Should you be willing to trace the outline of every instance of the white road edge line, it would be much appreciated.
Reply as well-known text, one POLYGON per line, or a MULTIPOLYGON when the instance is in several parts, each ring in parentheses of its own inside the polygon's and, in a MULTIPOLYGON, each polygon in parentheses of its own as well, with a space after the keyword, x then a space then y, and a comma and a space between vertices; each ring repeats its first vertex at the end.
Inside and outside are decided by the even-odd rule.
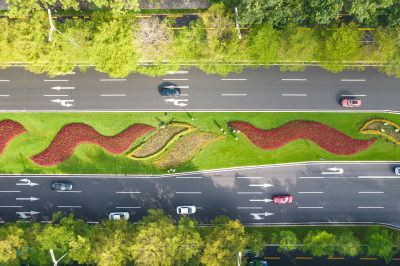
POLYGON ((125 94, 102 94, 99 96, 104 97, 124 97, 127 95, 125 94))
POLYGON ((305 97, 308 95, 306 94, 287 94, 283 93, 282 96, 294 96, 305 97))
POLYGON ((100 79, 101 82, 106 81, 126 81, 126 79, 100 79))
POLYGON ((56 206, 59 208, 82 208, 82 206, 56 206))
POLYGON ((116 192, 114 193, 121 194, 139 194, 142 192, 132 192, 134 191, 127 192, 121 191, 123 192, 116 192))
POLYGON ((357 82, 357 81, 360 82, 364 82, 367 80, 363 79, 341 79, 342 82, 354 82, 352 81, 357 82))
POLYGON ((115 207, 118 209, 139 209, 142 207, 115 207))
POLYGON ((175 178, 180 179, 200 179, 203 177, 201 176, 178 176, 175 178))
POLYGON ((247 94, 221 94, 221 96, 247 96, 247 94))
POLYGON ((342 95, 340 96, 347 97, 364 97, 368 95, 364 94, 361 94, 359 95, 342 95))
POLYGON ((66 97, 70 95, 44 95, 42 96, 49 97, 66 97))
POLYGON ((364 207, 358 206, 359 209, 362 209, 366 208, 364 209, 369 208, 378 209, 382 209, 385 207, 364 207))
POLYGON ((202 194, 202 192, 174 192, 177 194, 202 194))
POLYGON ((162 80, 171 81, 186 81, 190 79, 164 79, 162 80))
POLYGON ((282 81, 307 81, 307 79, 282 79, 282 81))
POLYGON ((44 80, 44 82, 67 82, 70 80, 44 80))
POLYGON ((325 192, 297 192, 300 194, 322 194, 325 192))
POLYGON ((237 192, 237 194, 262 194, 262 192, 237 192))
POLYGON ((220 79, 223 81, 247 81, 247 78, 243 78, 245 79, 220 79))
POLYGON ((357 193, 364 194, 382 194, 385 192, 378 192, 380 191, 375 192, 371 191, 360 191, 357 193))
POLYGON ((303 209, 307 208, 314 209, 320 209, 324 207, 298 207, 299 209, 303 208, 303 209))
POLYGON ((264 207, 237 207, 237 209, 261 209, 264 207))

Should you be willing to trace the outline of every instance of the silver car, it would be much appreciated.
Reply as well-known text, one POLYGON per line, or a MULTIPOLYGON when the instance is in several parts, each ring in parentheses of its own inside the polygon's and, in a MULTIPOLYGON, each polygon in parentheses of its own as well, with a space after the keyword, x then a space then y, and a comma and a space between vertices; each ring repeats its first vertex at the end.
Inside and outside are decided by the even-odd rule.
POLYGON ((400 167, 395 167, 394 171, 396 175, 400 175, 400 167))
POLYGON ((109 219, 112 220, 128 220, 129 218, 130 217, 128 212, 113 212, 115 213, 110 213, 109 215, 109 219))
POLYGON ((196 207, 194 206, 178 206, 177 209, 177 213, 180 214, 194 214, 196 211, 196 207))

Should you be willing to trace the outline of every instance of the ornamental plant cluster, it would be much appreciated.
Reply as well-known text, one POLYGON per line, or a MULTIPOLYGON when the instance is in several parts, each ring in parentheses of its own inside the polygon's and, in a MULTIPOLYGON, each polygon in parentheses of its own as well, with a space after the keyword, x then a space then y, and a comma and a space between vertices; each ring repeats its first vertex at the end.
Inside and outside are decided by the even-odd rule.
POLYGON ((245 134, 253 144, 262 149, 269 150, 276 149, 292 141, 299 139, 307 139, 315 143, 329 152, 341 155, 348 155, 356 153, 369 148, 377 140, 376 138, 368 140, 357 140, 352 138, 329 126, 317 122, 307 121, 293 121, 295 122, 290 122, 278 128, 270 130, 264 130, 257 128, 250 124, 245 122, 232 122, 228 124, 232 127, 239 130, 245 134))
POLYGON ((17 122, 10 120, 4 120, 0 122, 0 154, 3 152, 6 146, 11 139, 19 135, 27 132, 27 131, 22 125, 17 122))
POLYGON ((155 129, 154 127, 142 124, 137 124, 128 128, 116 136, 110 137, 103 136, 93 128, 87 125, 74 123, 65 126, 60 130, 47 149, 39 154, 31 157, 32 161, 41 166, 52 166, 60 163, 66 160, 73 152, 76 146, 82 143, 92 143, 100 146, 113 154, 120 154, 126 151, 133 143, 137 138, 155 129))

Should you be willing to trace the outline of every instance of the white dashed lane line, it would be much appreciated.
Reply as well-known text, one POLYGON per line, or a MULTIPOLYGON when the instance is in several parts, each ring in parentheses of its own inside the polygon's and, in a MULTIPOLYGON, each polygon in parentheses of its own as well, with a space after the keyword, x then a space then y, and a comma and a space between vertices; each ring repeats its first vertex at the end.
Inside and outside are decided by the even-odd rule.
POLYGON ((165 81, 186 81, 190 79, 188 79, 162 79, 165 81))
POLYGON ((141 192, 127 191, 123 191, 119 192, 114 192, 117 194, 140 194, 141 192))
POLYGON ((20 191, 0 191, 0 193, 18 193, 22 191, 20 191))
POLYGON ((306 94, 287 94, 283 93, 282 96, 289 96, 300 97, 304 97, 308 95, 306 94))
POLYGON ((365 207, 359 206, 358 209, 382 209, 385 207, 379 207, 381 206, 377 207, 371 207, 373 206, 368 207, 364 206, 365 207))
POLYGON ((21 208, 24 206, 0 206, 0 208, 21 208))
POLYGON ((247 94, 221 94, 221 96, 247 96, 247 94))
POLYGON ((244 176, 242 177, 236 177, 239 179, 260 179, 264 177, 250 177, 244 176))
POLYGON ((167 71, 168 74, 173 74, 171 75, 178 74, 186 74, 189 72, 187 71, 167 71))
POLYGON ((0 80, 0 82, 10 82, 10 80, 0 80))
POLYGON ((44 82, 67 82, 70 80, 44 80, 44 82))
POLYGON ((297 207, 300 209, 321 209, 324 207, 320 206, 322 207, 297 207))
POLYGON ((11 95, 0 95, 0 97, 9 97, 11 95))
POLYGON ((67 97, 70 95, 42 95, 45 97, 67 97))
POLYGON ((220 79, 223 81, 247 81, 247 78, 243 78, 245 79, 220 79))
POLYGON ((59 208, 82 208, 82 206, 56 206, 59 208))
POLYGON ((375 191, 377 192, 369 191, 362 191, 364 192, 361 191, 357 193, 362 194, 382 194, 385 192, 375 191))
POLYGON ((237 209, 261 209, 264 207, 237 207, 237 209))
POLYGON ((307 81, 307 79, 282 79, 282 81, 307 81))
POLYGON ((115 207, 118 209, 139 209, 142 207, 115 207))
POLYGON ((174 192, 177 194, 202 194, 202 192, 174 192))
POLYGON ((126 79, 100 79, 101 82, 114 81, 126 81, 126 79))
POLYGON ((367 95, 365 94, 362 94, 358 95, 340 95, 343 97, 364 97, 367 95))
POLYGON ((297 192, 300 194, 322 194, 325 192, 297 192))
POLYGON ((363 79, 341 79, 342 82, 364 82, 367 80, 363 79))
POLYGON ((57 191, 57 193, 80 193, 83 191, 57 191))
POLYGON ((261 194, 264 192, 237 192, 237 194, 261 194))
POLYGON ((203 177, 201 176, 178 176, 175 178, 180 179, 200 179, 203 177))
POLYGON ((124 97, 127 95, 125 94, 102 94, 99 96, 104 97, 124 97))

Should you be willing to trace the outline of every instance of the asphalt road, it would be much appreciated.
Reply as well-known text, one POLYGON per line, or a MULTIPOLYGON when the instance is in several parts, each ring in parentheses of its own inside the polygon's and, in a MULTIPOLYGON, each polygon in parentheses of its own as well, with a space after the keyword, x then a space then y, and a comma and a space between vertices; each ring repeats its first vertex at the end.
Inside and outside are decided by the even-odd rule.
POLYGON ((303 72, 281 72, 278 67, 251 69, 247 67, 242 74, 231 74, 226 77, 218 75, 208 75, 195 68, 172 73, 165 76, 155 78, 137 74, 132 74, 123 79, 110 79, 107 74, 97 72, 90 68, 86 73, 76 71, 64 76, 49 78, 44 74, 34 74, 27 71, 22 67, 12 67, 0 71, 0 111, 161 111, 280 111, 285 110, 360 111, 400 111, 400 105, 398 101, 400 94, 400 80, 383 74, 372 68, 368 68, 364 71, 356 71, 348 70, 338 73, 331 73, 317 67, 309 67, 303 72), (182 95, 174 98, 162 97, 159 93, 159 89, 166 86, 173 86, 181 88, 182 95), (360 98, 364 102, 360 108, 352 109, 341 107, 339 103, 341 98, 360 98))
POLYGON ((177 206, 193 204, 199 209, 193 216, 203 224, 209 224, 216 216, 224 214, 234 219, 239 219, 245 224, 304 223, 322 222, 326 223, 341 222, 374 222, 400 224, 400 196, 398 192, 400 177, 394 175, 393 168, 400 163, 344 163, 338 164, 321 162, 309 164, 295 164, 207 171, 198 173, 157 176, 37 176, 0 176, 0 221, 15 221, 22 217, 40 222, 51 221, 51 214, 60 211, 67 214, 72 213, 88 222, 97 222, 108 217, 109 212, 126 211, 130 213, 132 222, 139 221, 149 208, 160 208, 175 218, 179 218, 175 211, 177 206), (56 180, 70 180, 75 188, 70 192, 54 192, 49 189, 50 183, 56 180), (293 203, 288 205, 276 205, 271 200, 273 195, 289 194, 293 196, 293 203))

